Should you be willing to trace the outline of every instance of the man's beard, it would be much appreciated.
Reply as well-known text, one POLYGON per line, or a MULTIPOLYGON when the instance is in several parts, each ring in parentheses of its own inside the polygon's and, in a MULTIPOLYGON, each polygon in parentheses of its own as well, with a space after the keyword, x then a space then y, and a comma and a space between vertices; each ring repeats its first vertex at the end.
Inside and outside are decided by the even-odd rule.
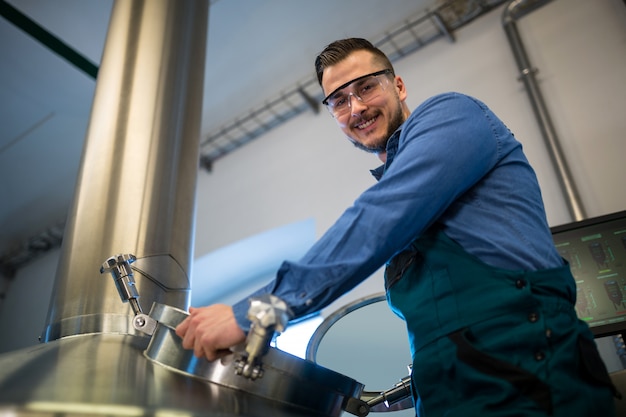
POLYGON ((401 105, 400 107, 399 105, 391 120, 387 127, 385 134, 377 143, 368 146, 361 143, 351 138, 347 138, 353 143, 353 145, 357 148, 366 152, 371 153, 378 154, 382 153, 386 151, 386 147, 389 139, 398 128, 403 124, 405 120, 401 105))

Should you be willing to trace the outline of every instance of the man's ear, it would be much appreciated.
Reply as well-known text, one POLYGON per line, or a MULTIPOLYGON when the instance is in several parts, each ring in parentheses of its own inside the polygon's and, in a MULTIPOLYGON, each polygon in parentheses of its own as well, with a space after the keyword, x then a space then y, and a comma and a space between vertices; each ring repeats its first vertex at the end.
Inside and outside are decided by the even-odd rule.
POLYGON ((393 81, 394 85, 394 87, 396 90, 401 101, 405 100, 407 96, 407 91, 404 82, 400 76, 395 76, 393 81))

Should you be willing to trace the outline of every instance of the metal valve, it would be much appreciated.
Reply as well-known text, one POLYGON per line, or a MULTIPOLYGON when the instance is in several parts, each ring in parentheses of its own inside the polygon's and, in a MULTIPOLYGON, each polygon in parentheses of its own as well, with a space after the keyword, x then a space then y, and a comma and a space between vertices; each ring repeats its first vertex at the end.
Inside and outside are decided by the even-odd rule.
POLYGON ((235 363, 235 370, 237 374, 253 380, 262 377, 263 372, 261 360, 261 357, 267 353, 271 341, 275 334, 283 331, 292 315, 291 311, 285 302, 275 296, 267 294, 250 300, 250 306, 248 312, 248 319, 252 322, 251 327, 246 340, 245 351, 242 355, 235 363))
POLYGON ((392 406, 397 410, 405 409, 414 407, 412 396, 411 380, 412 370, 412 365, 408 365, 409 374, 391 388, 377 394, 374 392, 366 392, 362 395, 361 400, 364 400, 370 410, 376 412, 393 411, 392 406))
POLYGON ((394 404, 404 400, 410 400, 412 395, 411 386, 411 374, 402 379, 390 389, 383 391, 377 396, 366 401, 369 407, 372 408, 377 405, 383 403, 387 409, 389 408, 394 404))

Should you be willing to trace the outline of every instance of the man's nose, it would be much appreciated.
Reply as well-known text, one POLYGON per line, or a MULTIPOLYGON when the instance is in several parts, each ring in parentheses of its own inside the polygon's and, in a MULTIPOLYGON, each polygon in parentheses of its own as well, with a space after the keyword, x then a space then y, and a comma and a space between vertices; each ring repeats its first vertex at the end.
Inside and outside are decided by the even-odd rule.
POLYGON ((350 93, 349 97, 348 98, 351 111, 351 114, 355 116, 360 116, 363 110, 367 107, 360 98, 353 93, 350 93))

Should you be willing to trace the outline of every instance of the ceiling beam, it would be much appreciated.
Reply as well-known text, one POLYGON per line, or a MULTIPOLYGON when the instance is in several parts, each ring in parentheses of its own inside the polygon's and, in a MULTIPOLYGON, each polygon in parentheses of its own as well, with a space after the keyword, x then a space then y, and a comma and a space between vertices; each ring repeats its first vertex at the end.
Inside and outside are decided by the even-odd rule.
POLYGON ((74 66, 88 75, 93 79, 97 79, 98 70, 98 66, 74 49, 30 18, 4 0, 0 0, 0 15, 20 29, 27 33, 52 51, 66 60, 74 66))

